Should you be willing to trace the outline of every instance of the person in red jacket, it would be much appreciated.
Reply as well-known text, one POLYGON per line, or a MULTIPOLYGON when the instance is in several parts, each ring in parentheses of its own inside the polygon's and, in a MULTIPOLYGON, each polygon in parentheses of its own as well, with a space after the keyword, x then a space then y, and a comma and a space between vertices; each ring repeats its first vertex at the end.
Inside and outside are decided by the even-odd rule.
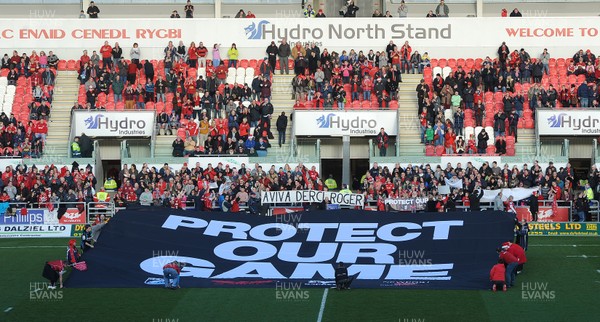
POLYGON ((499 254, 499 258, 502 259, 505 264, 506 270, 505 274, 506 278, 506 283, 508 287, 514 286, 514 282, 516 278, 516 268, 518 265, 518 258, 512 254, 508 252, 508 246, 501 246, 503 247, 496 250, 499 254))
POLYGON ((59 287, 63 289, 63 279, 62 277, 65 271, 66 266, 64 261, 60 260, 56 260, 52 261, 49 261, 45 263, 43 271, 42 276, 50 281, 50 286, 48 286, 48 289, 56 289, 56 282, 59 281, 59 287))
POLYGON ((104 45, 101 47, 100 52, 102 56, 103 66, 108 66, 109 69, 112 69, 112 48, 109 44, 108 41, 105 41, 104 45))
POLYGON ((67 251, 67 261, 70 265, 79 262, 80 258, 80 255, 76 245, 76 240, 74 239, 69 240, 69 245, 67 251))
POLYGON ((507 251, 513 255, 518 259, 518 264, 516 269, 516 273, 519 274, 523 269, 523 265, 527 262, 527 258, 525 252, 525 250, 519 245, 513 243, 509 241, 505 243, 504 242, 503 246, 508 246, 508 247, 507 251))
POLYGON ((180 278, 180 273, 182 268, 186 265, 177 261, 173 261, 163 266, 163 272, 164 278, 165 288, 175 289, 180 288, 179 284, 180 278))
POLYGON ((35 137, 38 139, 42 139, 42 142, 45 142, 48 131, 48 125, 44 118, 36 123, 35 124, 33 132, 35 133, 35 137))
POLYGON ((497 263, 492 268, 490 272, 490 280, 492 283, 492 289, 495 293, 498 287, 502 288, 503 292, 507 290, 506 280, 505 277, 506 273, 506 269, 504 265, 504 261, 500 258, 497 263))

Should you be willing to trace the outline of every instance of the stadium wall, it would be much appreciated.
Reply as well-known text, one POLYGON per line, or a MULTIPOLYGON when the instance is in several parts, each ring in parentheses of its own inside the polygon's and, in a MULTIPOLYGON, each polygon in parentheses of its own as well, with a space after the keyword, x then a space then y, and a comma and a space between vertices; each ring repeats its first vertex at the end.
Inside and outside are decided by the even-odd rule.
MULTIPOLYGON (((512 1, 486 0, 482 6, 482 17, 499 17, 503 7, 510 11, 517 7, 524 17, 545 17, 598 15, 597 11, 593 10, 595 1, 591 0, 563 1, 557 0, 552 1, 532 0, 524 2, 512 1)), ((64 4, 47 4, 40 0, 38 4, 32 4, 4 3, 0 4, 0 17, 41 19, 39 18, 77 18, 80 10, 80 3, 64 4)), ((156 18, 168 18, 173 10, 177 10, 184 17, 183 4, 166 3, 136 4, 108 4, 96 1, 101 10, 100 18, 128 18, 133 17, 156 18)), ((303 10, 299 2, 292 4, 222 4, 219 17, 233 17, 241 9, 252 11, 258 18, 303 18, 303 10)), ((448 1, 451 17, 465 17, 477 15, 477 6, 475 0, 448 1)), ((398 17, 397 10, 401 0, 385 0, 382 8, 378 8, 378 1, 373 1, 372 7, 358 1, 360 9, 357 15, 361 17, 371 17, 374 9, 389 10, 394 17, 398 17)), ((407 1, 409 10, 408 16, 412 18, 425 17, 428 11, 435 9, 439 0, 429 1, 407 1)), ((322 8, 327 16, 331 18, 338 17, 338 11, 341 1, 337 0, 312 1, 314 8, 322 8)), ((215 5, 194 3, 195 8, 194 17, 199 18, 215 18, 215 5)))
POLYGON ((582 48, 597 52, 600 48, 600 22, 600 17, 580 18, 562 18, 517 19, 495 18, 467 18, 433 19, 420 18, 379 20, 365 19, 324 19, 320 20, 290 19, 182 19, 175 25, 172 19, 102 19, 93 21, 81 19, 17 19, 0 21, 0 42, 3 53, 16 49, 24 53, 33 50, 54 50, 61 59, 76 59, 80 57, 82 49, 98 50, 106 39, 111 43, 120 42, 127 58, 129 49, 135 41, 140 44, 143 59, 162 59, 163 50, 169 40, 182 40, 186 44, 202 41, 210 48, 214 43, 221 43, 223 57, 231 43, 236 43, 240 53, 240 59, 262 58, 265 49, 272 40, 278 41, 286 35, 290 42, 303 42, 314 41, 322 48, 338 52, 352 48, 359 50, 381 50, 391 40, 398 44, 409 41, 413 49, 429 52, 431 58, 442 58, 495 57, 498 46, 504 40, 511 49, 526 48, 535 57, 547 46, 553 58, 571 57, 577 49, 582 48))

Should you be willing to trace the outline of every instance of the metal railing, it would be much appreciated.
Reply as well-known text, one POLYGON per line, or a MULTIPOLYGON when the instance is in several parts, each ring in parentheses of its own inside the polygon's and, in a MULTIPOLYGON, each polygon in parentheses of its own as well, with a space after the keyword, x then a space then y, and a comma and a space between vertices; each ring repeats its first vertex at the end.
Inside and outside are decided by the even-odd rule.
POLYGON ((592 153, 591 156, 591 165, 595 165, 596 163, 597 156, 598 152, 598 141, 597 139, 593 139, 592 153))
MULTIPOLYGON (((127 159, 131 157, 131 154, 129 145, 127 140, 125 139, 120 142, 121 150, 121 159, 127 159)), ((152 156, 153 158, 153 155, 152 156)))

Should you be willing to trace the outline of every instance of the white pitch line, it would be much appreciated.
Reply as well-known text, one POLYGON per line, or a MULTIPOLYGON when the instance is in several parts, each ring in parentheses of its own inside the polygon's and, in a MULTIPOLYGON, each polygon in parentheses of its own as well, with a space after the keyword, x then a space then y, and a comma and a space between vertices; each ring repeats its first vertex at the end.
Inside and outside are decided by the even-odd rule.
POLYGON ((36 248, 63 248, 67 247, 66 245, 64 246, 4 246, 0 247, 0 249, 19 249, 36 248))
POLYGON ((597 270, 598 273, 600 273, 600 270, 597 270))
POLYGON ((3 311, 5 312, 3 313, 7 313, 13 309, 13 307, 9 307, 3 311))
POLYGON ((591 256, 583 254, 584 255, 571 255, 565 257, 572 258, 596 258, 599 256, 591 256))
POLYGON ((324 311, 328 293, 329 292, 329 288, 326 288, 323 294, 323 295, 319 312, 317 322, 321 322, 323 317, 324 311))

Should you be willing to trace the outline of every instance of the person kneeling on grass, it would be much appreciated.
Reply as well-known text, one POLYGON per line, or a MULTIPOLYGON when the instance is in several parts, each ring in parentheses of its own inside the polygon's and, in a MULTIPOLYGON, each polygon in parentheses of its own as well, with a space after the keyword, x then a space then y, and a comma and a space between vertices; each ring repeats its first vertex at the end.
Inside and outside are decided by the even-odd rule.
POLYGON ((185 266, 185 264, 177 261, 173 261, 163 266, 163 271, 165 286, 165 288, 175 289, 180 288, 179 284, 181 268, 185 266))
POLYGON ((55 260, 53 261, 49 261, 45 263, 43 271, 42 276, 50 281, 50 286, 48 286, 48 289, 56 289, 56 282, 59 281, 59 287, 63 289, 63 275, 65 271, 66 266, 64 261, 60 260, 55 260))
POLYGON ((500 288, 504 291, 508 290, 507 289, 506 281, 505 277, 506 273, 506 269, 504 265, 504 261, 500 258, 497 263, 492 268, 490 272, 490 280, 492 283, 492 289, 495 293, 499 287, 500 288))
POLYGON ((335 278, 336 286, 337 290, 345 290, 350 289, 350 285, 353 279, 354 278, 349 278, 347 268, 345 267, 343 262, 339 262, 338 266, 335 270, 335 278))

